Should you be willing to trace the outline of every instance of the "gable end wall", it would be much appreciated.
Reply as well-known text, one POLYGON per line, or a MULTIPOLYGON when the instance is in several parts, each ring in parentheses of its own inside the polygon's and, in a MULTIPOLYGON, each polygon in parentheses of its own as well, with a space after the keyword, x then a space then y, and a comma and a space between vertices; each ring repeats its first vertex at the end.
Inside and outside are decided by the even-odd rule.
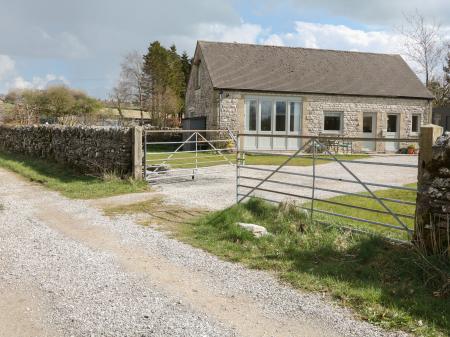
POLYGON ((217 129, 218 95, 219 94, 214 91, 210 77, 205 63, 202 56, 200 48, 197 48, 196 54, 194 60, 200 60, 199 65, 193 65, 188 84, 186 93, 185 118, 206 117, 207 129, 217 129), (196 68, 199 67, 200 88, 196 88, 196 68))

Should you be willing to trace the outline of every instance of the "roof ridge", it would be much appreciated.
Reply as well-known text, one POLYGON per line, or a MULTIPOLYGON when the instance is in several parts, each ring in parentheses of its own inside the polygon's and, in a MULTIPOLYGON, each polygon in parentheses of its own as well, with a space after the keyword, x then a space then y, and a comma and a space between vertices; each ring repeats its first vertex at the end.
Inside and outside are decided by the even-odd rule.
POLYGON ((400 54, 390 53, 379 53, 375 52, 357 51, 342 50, 334 49, 313 48, 311 47, 289 46, 284 46, 270 45, 254 43, 227 42, 219 41, 214 41, 198 40, 197 43, 202 44, 204 43, 209 44, 215 44, 236 45, 240 45, 256 47, 274 48, 285 49, 295 49, 312 50, 322 52, 324 51, 329 52, 359 54, 379 55, 394 56, 401 56, 400 54))

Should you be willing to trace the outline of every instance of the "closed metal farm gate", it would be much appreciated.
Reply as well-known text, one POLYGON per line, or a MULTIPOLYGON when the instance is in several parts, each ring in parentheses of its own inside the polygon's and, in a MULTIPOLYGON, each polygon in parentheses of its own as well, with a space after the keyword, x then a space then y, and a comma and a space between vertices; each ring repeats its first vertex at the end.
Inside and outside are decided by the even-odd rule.
POLYGON ((151 130, 144 133, 144 154, 145 162, 144 171, 146 180, 152 183, 167 181, 173 181, 177 179, 194 179, 199 176, 219 172, 223 169, 223 165, 234 167, 236 156, 236 140, 234 134, 231 130, 151 130))
MULTIPOLYGON (((349 227, 355 231, 375 232, 394 239, 406 240, 411 238, 414 226, 417 173, 417 155, 394 154, 366 155, 343 154, 327 145, 333 142, 332 137, 320 137, 301 136, 304 145, 299 149, 290 153, 253 151, 237 148, 237 163, 236 198, 239 203, 251 197, 257 197, 273 203, 296 202, 296 206, 308 213, 310 219, 320 223, 335 224, 341 227, 349 227), (282 163, 275 166, 247 165, 249 156, 262 156, 271 157, 273 162, 282 163)), ((372 142, 393 142, 412 144, 418 143, 419 139, 395 139, 373 138, 372 142)), ((349 141, 360 142, 367 141, 367 138, 348 138, 349 141)), ((239 134, 237 143, 242 142, 241 137, 246 137, 246 134, 239 134)))

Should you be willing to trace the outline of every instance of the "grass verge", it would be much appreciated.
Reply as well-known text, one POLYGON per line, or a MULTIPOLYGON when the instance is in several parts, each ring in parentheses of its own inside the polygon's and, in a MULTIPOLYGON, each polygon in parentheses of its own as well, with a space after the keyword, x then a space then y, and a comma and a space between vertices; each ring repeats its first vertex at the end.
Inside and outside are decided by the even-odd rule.
MULTIPOLYGON (((273 206, 259 199, 252 199, 246 203, 237 205, 222 211, 211 213, 199 218, 191 218, 174 224, 170 209, 162 223, 170 223, 169 227, 162 227, 171 231, 175 237, 194 246, 204 249, 224 259, 242 263, 248 267, 275 272, 281 279, 298 288, 319 292, 332 298, 342 304, 353 308, 359 317, 387 329, 399 329, 414 333, 419 336, 446 336, 450 334, 450 302, 447 297, 438 296, 433 292, 440 287, 439 281, 426 272, 422 258, 411 246, 400 245, 388 242, 379 237, 359 234, 310 223, 294 208, 273 206), (257 223, 266 227, 273 235, 257 239, 236 225, 237 222, 257 223)), ((110 210, 109 214, 141 212, 153 215, 163 208, 155 204, 139 204, 110 210)), ((450 263, 429 259, 433 263, 439 264, 450 275, 450 263)), ((158 219, 154 218, 148 223, 152 223, 158 219)))
POLYGON ((66 197, 77 199, 91 199, 111 196, 128 193, 148 191, 148 185, 145 181, 123 180, 113 175, 103 179, 96 177, 77 174, 75 171, 61 165, 44 160, 31 158, 22 155, 8 154, 0 152, 0 167, 10 170, 30 180, 41 184, 48 188, 59 192, 66 197))

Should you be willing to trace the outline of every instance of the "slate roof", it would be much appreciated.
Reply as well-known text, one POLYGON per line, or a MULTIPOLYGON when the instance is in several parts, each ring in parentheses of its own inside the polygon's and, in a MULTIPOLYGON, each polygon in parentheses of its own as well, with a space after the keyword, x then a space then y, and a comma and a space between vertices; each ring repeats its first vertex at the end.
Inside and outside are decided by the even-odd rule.
POLYGON ((218 89, 228 89, 271 92, 332 94, 369 96, 416 98, 431 99, 431 94, 413 72, 400 55, 370 53, 286 47, 199 41, 198 46, 201 50, 214 87, 218 89))

